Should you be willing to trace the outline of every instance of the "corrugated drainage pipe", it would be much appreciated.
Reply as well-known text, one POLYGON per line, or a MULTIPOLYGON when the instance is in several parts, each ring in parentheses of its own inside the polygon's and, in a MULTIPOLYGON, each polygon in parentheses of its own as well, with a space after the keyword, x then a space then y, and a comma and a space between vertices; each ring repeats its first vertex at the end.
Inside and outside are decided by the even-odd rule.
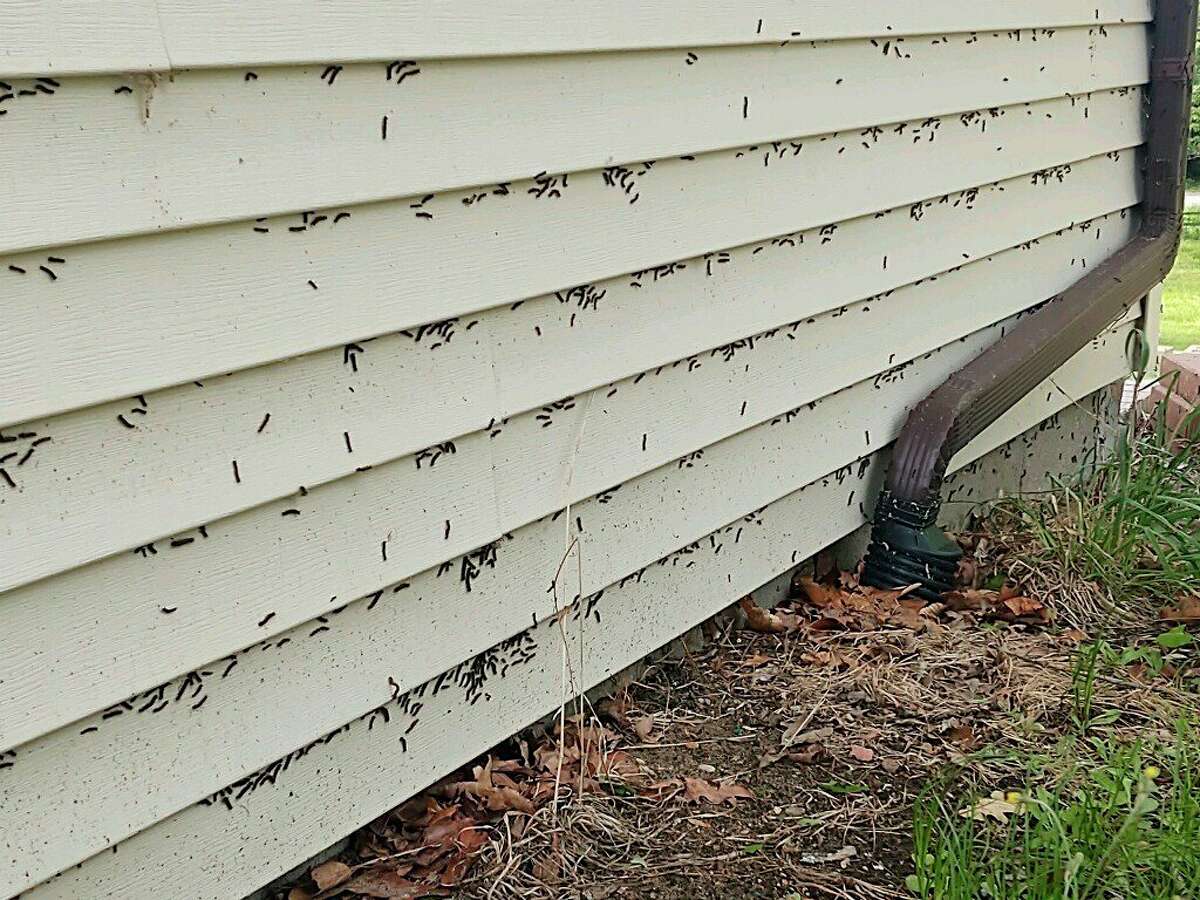
POLYGON ((949 461, 957 452, 1124 313, 1165 277, 1173 264, 1180 241, 1196 30, 1196 0, 1158 0, 1153 29, 1144 185, 1139 233, 1116 253, 1016 325, 1007 335, 949 378, 912 411, 896 443, 889 472, 875 510, 874 523, 863 576, 865 583, 884 589, 921 584, 916 593, 931 600, 951 588, 961 551, 936 525, 941 506, 940 489, 949 461))

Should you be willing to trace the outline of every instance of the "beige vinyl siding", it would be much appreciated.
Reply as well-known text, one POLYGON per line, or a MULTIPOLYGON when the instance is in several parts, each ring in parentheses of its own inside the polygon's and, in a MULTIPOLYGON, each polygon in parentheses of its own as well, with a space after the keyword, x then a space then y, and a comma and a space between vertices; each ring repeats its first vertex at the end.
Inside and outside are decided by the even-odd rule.
POLYGON ((375 60, 541 54, 783 42, 1041 28, 1150 21, 1153 12, 1151 0, 1096 0, 1090 6, 1073 0, 1008 0, 968 5, 954 0, 880 4, 871 0, 752 0, 733 7, 723 0, 673 0, 649 4, 627 0, 598 5, 577 0, 530 0, 520 3, 463 0, 449 5, 417 0, 371 0, 318 4, 295 0, 272 0, 249 4, 228 0, 126 0, 116 4, 96 0, 10 1, 4 13, 5 43, 0 48, 0 76, 29 76, 375 60))
MULTIPOLYGON (((680 261, 668 275, 619 276, 459 317, 428 333, 392 334, 213 379, 116 401, 21 426, 56 438, 38 457, 54 466, 19 472, 23 492, 7 499, 14 514, 0 528, 0 546, 12 548, 13 564, 0 573, 0 588, 8 588, 259 505, 352 474, 358 467, 388 462, 567 396, 577 396, 628 376, 810 317, 821 316, 862 298, 897 289, 928 273, 972 262, 1064 226, 1124 209, 1138 200, 1137 154, 1116 150, 1040 176, 1026 175, 920 203, 919 217, 906 205, 879 219, 873 214, 680 261), (114 481, 110 474, 132 455, 142 461, 134 477, 114 481), (150 487, 166 502, 147 508, 142 500, 150 487), (246 477, 238 484, 231 473, 234 458, 246 477), (351 435, 353 453, 347 453, 343 433, 351 435)), ((81 284, 103 285, 111 272, 111 297, 136 308, 134 277, 147 253, 103 254, 136 242, 120 242, 71 259, 81 284)), ((29 293, 30 329, 55 306, 57 282, 41 279, 29 293)), ((205 272, 239 272, 215 239, 201 258, 205 272)), ((1090 150, 1138 140, 1136 128, 1107 130, 1108 120, 1093 111, 1105 140, 1090 150)), ((180 360, 163 353, 136 322, 124 331, 169 365, 180 360)), ((171 290, 182 292, 186 259, 180 252, 171 290)), ((288 247, 278 271, 298 265, 300 251, 288 247)), ((76 359, 74 367, 104 388, 103 370, 83 368, 76 359)), ((163 288, 161 276, 145 286, 145 297, 163 288)), ((95 327, 113 329, 116 319, 96 316, 95 327)), ((879 360, 849 361, 851 373, 879 360)), ((64 329, 77 305, 62 306, 64 329)), ((1135 121, 1132 102, 1119 124, 1135 121)), ((465 240, 459 255, 468 263, 471 249, 465 240)), ((227 305, 249 302, 235 293, 227 305)), ((214 341, 222 325, 213 320, 214 341)))
MULTIPOLYGON (((5 314, 11 351, 0 359, 0 376, 10 388, 0 422, 19 421, 219 374, 574 287, 684 259, 933 200, 1141 143, 1141 90, 1118 89, 1080 98, 1061 98, 895 124, 839 141, 827 135, 782 140, 721 153, 635 166, 572 174, 569 190, 545 197, 532 182, 425 199, 426 195, 366 206, 92 245, 62 251, 62 265, 46 262, 47 252, 0 258, 0 279, 16 293, 5 314), (26 276, 4 269, 3 263, 18 264, 26 276), (45 263, 57 280, 38 270, 45 263)), ((912 279, 945 265, 945 255, 936 262, 912 261, 912 279)), ((904 240, 896 247, 880 243, 879 258, 903 254, 904 240)), ((1066 220, 1041 226, 1047 232, 1066 220)))
MULTIPOLYGON (((724 21, 703 2, 615 5, 537 30, 542 4, 466 4, 453 30, 433 3, 390 5, 403 41, 377 24, 384 7, 159 2, 156 18, 79 1, 5 7, 18 36, 0 58, 18 96, 0 105, 8 202, 0 213, 0 820, 0 896, 240 897, 553 706, 562 693, 558 608, 586 650, 574 687, 596 683, 864 521, 880 457, 914 402, 1035 306, 1116 250, 1135 230, 1149 10, 1144 2, 963 4, 808 4, 781 36, 787 3, 761 2, 724 21), (385 765, 394 773, 384 791, 349 787, 385 765), (743 33, 761 15, 767 40, 743 33), (59 27, 62 48, 37 38, 59 27)), ((1125 372, 1130 314, 964 452, 961 465, 1125 372)))
POLYGON ((251 80, 235 69, 183 71, 170 78, 91 77, 65 80, 48 95, 32 81, 13 81, 19 95, 9 105, 0 166, 14 173, 0 217, 0 254, 54 244, 310 210, 515 181, 547 173, 544 199, 553 199, 570 172, 838 131, 857 131, 879 125, 1139 83, 1148 77, 1147 29, 1130 24, 1042 30, 1040 39, 1004 32, 909 39, 903 56, 882 53, 878 41, 856 40, 706 49, 693 66, 679 50, 428 61, 411 78, 385 64, 265 68, 251 80))

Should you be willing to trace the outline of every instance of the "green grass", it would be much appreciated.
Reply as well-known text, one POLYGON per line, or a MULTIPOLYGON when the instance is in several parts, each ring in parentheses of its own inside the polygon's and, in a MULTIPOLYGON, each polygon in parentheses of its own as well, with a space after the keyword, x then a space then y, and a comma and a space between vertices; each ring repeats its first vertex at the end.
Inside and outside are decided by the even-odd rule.
POLYGON ((977 821, 968 814, 988 792, 978 785, 940 785, 924 794, 914 813, 914 873, 907 882, 914 895, 933 900, 1098 900, 1115 897, 1130 900, 1165 900, 1200 897, 1200 773, 1191 723, 1181 718, 1172 740, 1124 743, 1112 738, 1077 737, 1047 756, 1027 759, 1027 788, 1008 793, 1017 809, 1006 821, 977 821))
POLYGON ((914 872, 907 884, 915 896, 935 900, 1100 900, 1117 897, 1126 900, 1172 900, 1200 896, 1200 758, 1195 749, 1195 728, 1186 715, 1179 718, 1173 735, 1158 735, 1149 730, 1144 738, 1120 739, 1105 727, 1120 717, 1120 709, 1095 713, 1092 691, 1099 666, 1108 676, 1117 654, 1101 642, 1082 649, 1074 675, 1071 724, 1067 738, 1048 753, 1024 757, 1024 783, 1002 794, 1008 819, 971 816, 996 793, 958 773, 929 786, 914 808, 914 872))
MULTIPOLYGON (((1140 616, 1152 605, 1164 606, 1200 587, 1200 439, 1182 440, 1167 432, 1161 416, 1131 424, 1121 434, 1115 453, 1080 481, 1048 494, 1014 498, 999 504, 994 512, 999 529, 1025 536, 1024 559, 1032 571, 1042 571, 1059 584, 1097 585, 1111 606, 1140 616)), ((1094 619, 1097 609, 1085 611, 1094 619)))
POLYGON ((1176 263, 1164 285, 1164 310, 1161 325, 1160 344, 1181 350, 1200 343, 1200 208, 1185 211, 1184 236, 1176 263))

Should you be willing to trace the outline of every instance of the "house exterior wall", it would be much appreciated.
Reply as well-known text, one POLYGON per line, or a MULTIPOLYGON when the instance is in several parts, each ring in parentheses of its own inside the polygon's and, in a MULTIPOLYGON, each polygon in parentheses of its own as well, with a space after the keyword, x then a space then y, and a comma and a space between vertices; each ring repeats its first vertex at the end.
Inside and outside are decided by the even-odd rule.
MULTIPOLYGON (((240 897, 570 697, 599 682, 865 521, 883 453, 914 403, 1022 316, 1119 247, 1135 230, 1151 5, 1144 1, 891 4, 751 2, 730 16, 727 3, 465 4, 453 16, 429 2, 328 5, 166 0, 104 12, 86 0, 59 0, 12 12, 0 58, 0 171, 5 172, 0 234, 0 896, 240 897)), ((1134 309, 959 455, 958 468, 1128 372, 1126 338, 1141 323, 1134 309)))

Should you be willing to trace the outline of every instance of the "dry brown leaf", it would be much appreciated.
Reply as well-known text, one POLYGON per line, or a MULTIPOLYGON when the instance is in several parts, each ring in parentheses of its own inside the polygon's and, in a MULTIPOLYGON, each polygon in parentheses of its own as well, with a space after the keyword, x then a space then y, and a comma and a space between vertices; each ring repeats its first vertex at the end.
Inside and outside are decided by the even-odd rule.
POLYGON ((799 729, 806 724, 805 720, 798 720, 785 731, 781 739, 782 746, 786 747, 797 744, 810 744, 826 740, 833 736, 835 730, 831 727, 822 727, 799 733, 799 729))
POLYGON ((975 742, 975 738, 973 730, 969 725, 961 725, 950 729, 947 733, 947 739, 964 749, 969 749, 975 742))
POLYGON ((1063 632, 1062 638, 1067 641, 1074 644, 1079 644, 1088 640, 1088 635, 1084 632, 1076 628, 1071 628, 1063 632))
POLYGON ((307 890, 299 886, 291 888, 287 896, 287 900, 312 900, 314 895, 307 890))
POLYGON ((868 763, 874 760, 875 756, 874 751, 869 748, 858 745, 851 745, 850 750, 850 755, 855 759, 861 762, 868 763))
POLYGON ((757 605, 750 596, 739 599, 739 606, 746 616, 748 627, 754 631, 764 633, 784 633, 788 627, 774 614, 757 605))
POLYGON ((979 821, 985 821, 990 818, 1002 824, 1007 823, 1009 816, 1024 811, 1020 801, 1014 802, 1010 801, 1002 791, 993 791, 989 798, 982 798, 960 811, 961 816, 979 821))
POLYGON ((414 882, 393 871, 377 870, 363 872, 351 879, 345 886, 345 890, 357 895, 392 900, 409 900, 430 895, 431 886, 414 882))
POLYGON ((801 654, 801 662, 820 667, 849 668, 850 662, 845 655, 836 650, 806 651, 801 654))
POLYGON ((799 586, 806 599, 814 606, 821 609, 841 604, 842 592, 838 588, 820 584, 810 578, 802 577, 799 581, 799 586))
POLYGON ((942 595, 943 601, 949 609, 959 612, 974 612, 981 611, 994 605, 998 601, 998 596, 995 591, 985 590, 967 590, 965 591, 951 591, 942 595))
POLYGON ((1200 596, 1193 595, 1180 597, 1176 606, 1164 609, 1160 614, 1160 619, 1181 622, 1200 621, 1200 596))
POLYGON ((837 619, 829 616, 823 616, 808 625, 810 631, 818 632, 835 631, 845 629, 846 625, 837 619))
POLYGON ((757 653, 746 657, 741 661, 741 665, 747 668, 758 668, 772 661, 772 657, 762 654, 757 653))
POLYGON ((828 753, 823 745, 817 744, 810 744, 802 751, 787 752, 786 756, 790 761, 804 765, 812 764, 826 757, 828 753))
POLYGON ((673 796, 683 789, 684 785, 679 778, 669 778, 652 783, 641 789, 640 793, 642 796, 659 800, 664 800, 673 796))
POLYGON ((310 875, 319 890, 323 891, 347 881, 353 872, 345 863, 335 860, 330 860, 312 869, 310 875))
POLYGON ((895 774, 901 769, 901 762, 899 759, 892 757, 881 759, 880 766, 889 774, 895 774))
MULTIPOLYGON (((462 782, 453 786, 452 791, 457 794, 464 794, 477 797, 485 802, 488 809, 495 812, 514 811, 531 814, 536 810, 536 806, 515 788, 512 779, 501 773, 492 773, 492 760, 489 756, 486 765, 474 767, 475 782, 462 782)), ((454 832, 456 839, 462 828, 458 827, 454 832)))
POLYGON ((1001 604, 1014 616, 1018 618, 1032 618, 1044 621, 1050 621, 1050 611, 1040 602, 1024 596, 1012 596, 1001 599, 1001 604))
POLYGON ((1020 596, 1019 589, 1014 585, 1006 581, 1001 587, 998 593, 998 597, 1001 602, 1020 596))
POLYGON ((746 787, 733 782, 722 784, 715 783, 702 779, 693 778, 685 776, 683 780, 685 786, 684 793, 688 800, 695 802, 702 800, 717 805, 727 802, 733 803, 739 798, 753 798, 753 794, 746 787))

